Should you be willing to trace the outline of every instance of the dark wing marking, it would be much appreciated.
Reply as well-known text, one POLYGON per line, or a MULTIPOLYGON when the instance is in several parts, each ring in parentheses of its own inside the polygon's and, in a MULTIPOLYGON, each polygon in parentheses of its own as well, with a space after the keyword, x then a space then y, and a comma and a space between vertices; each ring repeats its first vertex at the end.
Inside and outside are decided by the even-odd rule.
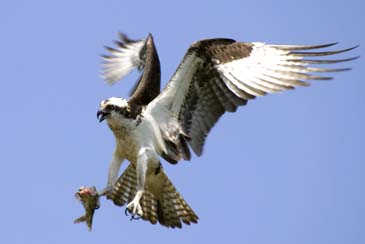
MULTIPOLYGON (((187 135, 188 143, 197 155, 201 155, 206 137, 213 126, 224 112, 235 112, 238 106, 245 105, 250 99, 272 93, 293 89, 297 86, 306 86, 310 84, 305 80, 327 80, 332 78, 311 73, 324 72, 335 72, 349 70, 349 68, 328 68, 308 67, 309 64, 329 64, 350 61, 358 57, 329 60, 319 60, 306 59, 306 57, 334 55, 352 50, 357 47, 336 51, 313 52, 304 50, 320 49, 332 46, 337 43, 310 46, 306 45, 269 45, 262 43, 252 43, 236 42, 230 39, 212 39, 196 42, 191 46, 172 78, 160 95, 151 103, 150 111, 156 115, 163 114, 163 109, 169 109, 171 118, 177 116, 181 131, 187 135)), ((161 129, 177 125, 163 119, 157 119, 161 129)))
POLYGON ((146 105, 156 97, 160 92, 160 64, 159 59, 152 35, 149 35, 146 40, 130 40, 125 34, 119 33, 120 41, 115 41, 117 48, 105 47, 110 53, 110 55, 103 55, 104 62, 102 64, 103 69, 102 72, 102 77, 110 84, 114 84, 128 74, 132 70, 136 68, 143 73, 132 89, 130 103, 141 105, 146 105))

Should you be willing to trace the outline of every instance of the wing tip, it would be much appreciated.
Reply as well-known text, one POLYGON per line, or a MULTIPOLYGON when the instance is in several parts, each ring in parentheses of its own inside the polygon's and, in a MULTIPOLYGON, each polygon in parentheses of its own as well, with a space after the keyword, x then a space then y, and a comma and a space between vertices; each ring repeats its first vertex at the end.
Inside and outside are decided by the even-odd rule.
POLYGON ((113 78, 108 76, 104 73, 102 72, 103 73, 99 74, 99 77, 105 81, 105 83, 106 83, 110 86, 112 86, 116 84, 118 80, 118 79, 113 78))
POLYGON ((330 43, 321 44, 313 45, 269 45, 269 46, 282 50, 292 51, 299 50, 306 50, 317 49, 330 47, 336 45, 340 43, 338 42, 334 42, 330 43))
MULTIPOLYGON (((356 45, 349 48, 342 49, 333 51, 322 51, 316 52, 296 51, 299 50, 306 50, 304 49, 298 49, 288 50, 290 51, 289 54, 293 56, 304 57, 310 56, 314 57, 321 56, 326 56, 338 54, 351 51, 359 47, 359 45, 356 45)), ((330 45, 329 43, 328 45, 330 45)))

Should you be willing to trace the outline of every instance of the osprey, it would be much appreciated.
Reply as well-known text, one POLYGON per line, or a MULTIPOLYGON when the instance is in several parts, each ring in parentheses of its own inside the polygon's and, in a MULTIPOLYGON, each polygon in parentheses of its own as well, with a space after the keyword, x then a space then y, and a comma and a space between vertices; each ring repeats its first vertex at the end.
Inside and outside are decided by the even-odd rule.
POLYGON ((103 56, 103 64, 102 77, 110 84, 114 84, 135 68, 139 69, 142 73, 129 100, 122 98, 112 97, 101 102, 97 115, 100 122, 105 120, 116 138, 116 147, 110 165, 107 185, 100 193, 121 207, 128 202, 126 211, 132 213, 132 218, 139 217, 154 224, 158 222, 164 226, 181 228, 183 224, 197 223, 198 217, 174 187, 166 175, 160 163, 160 156, 172 164, 191 158, 191 150, 198 156, 202 155, 205 140, 212 127, 225 112, 235 112, 238 107, 259 96, 293 89, 297 86, 308 86, 307 80, 329 80, 331 77, 312 74, 320 72, 335 72, 349 70, 349 68, 322 68, 309 66, 313 64, 330 64, 349 61, 358 57, 324 60, 310 57, 334 55, 352 50, 357 47, 334 51, 323 51, 315 52, 311 50, 330 47, 337 43, 318 45, 271 45, 259 42, 248 43, 222 38, 202 40, 192 44, 166 87, 160 92, 160 63, 151 33, 145 40, 132 40, 120 33, 120 40, 116 42, 117 48, 106 47, 110 54, 103 56), (118 174, 121 164, 125 160, 131 162, 118 180, 118 174))

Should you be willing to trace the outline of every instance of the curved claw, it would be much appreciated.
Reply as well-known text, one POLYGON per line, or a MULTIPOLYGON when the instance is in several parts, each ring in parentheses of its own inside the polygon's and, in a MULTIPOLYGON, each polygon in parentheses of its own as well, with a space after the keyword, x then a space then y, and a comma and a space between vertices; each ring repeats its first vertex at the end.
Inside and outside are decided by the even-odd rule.
POLYGON ((130 221, 135 220, 137 220, 142 219, 140 218, 142 217, 137 214, 133 214, 132 216, 131 214, 131 218, 130 221), (137 217, 136 218, 136 216, 137 216, 137 217))
MULTIPOLYGON (((138 220, 141 219, 141 216, 137 214, 131 214, 131 216, 130 221, 134 220, 138 220)), ((127 207, 124 212, 126 216, 129 216, 129 210, 127 207)))

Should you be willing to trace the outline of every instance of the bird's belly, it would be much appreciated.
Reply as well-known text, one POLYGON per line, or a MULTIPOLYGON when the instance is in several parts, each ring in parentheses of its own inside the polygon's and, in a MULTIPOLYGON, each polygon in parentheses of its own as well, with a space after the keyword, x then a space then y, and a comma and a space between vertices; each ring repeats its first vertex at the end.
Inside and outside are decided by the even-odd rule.
POLYGON ((119 147, 121 150, 124 158, 131 162, 136 162, 137 156, 140 149, 140 144, 137 142, 136 142, 135 138, 128 136, 118 139, 119 147))
POLYGON ((137 158, 139 153, 142 148, 149 148, 153 150, 153 151, 157 151, 158 146, 156 146, 156 140, 157 142, 156 136, 152 127, 148 121, 143 121, 140 125, 132 130, 127 130, 113 131, 117 139, 118 147, 121 151, 123 157, 132 163, 136 163, 137 158))
POLYGON ((119 148, 120 148, 125 159, 126 159, 132 163, 136 163, 137 157, 142 147, 154 147, 149 142, 151 138, 149 137, 150 133, 146 132, 145 130, 141 130, 138 128, 135 130, 118 138, 119 148))

